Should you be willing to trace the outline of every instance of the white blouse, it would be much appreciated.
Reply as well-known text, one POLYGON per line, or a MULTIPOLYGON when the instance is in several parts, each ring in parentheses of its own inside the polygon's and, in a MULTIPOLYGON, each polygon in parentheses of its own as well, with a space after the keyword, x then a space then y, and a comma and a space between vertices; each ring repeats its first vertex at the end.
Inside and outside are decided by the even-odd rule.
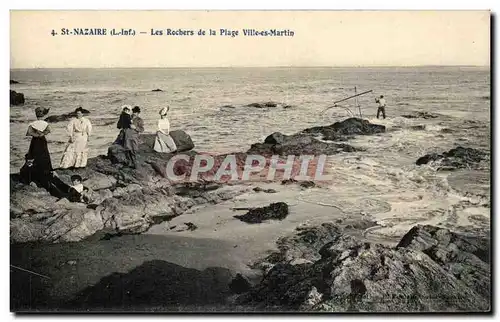
POLYGON ((158 124, 158 131, 163 132, 167 134, 169 133, 170 129, 170 124, 168 119, 166 118, 162 118, 164 119, 159 119, 158 124))

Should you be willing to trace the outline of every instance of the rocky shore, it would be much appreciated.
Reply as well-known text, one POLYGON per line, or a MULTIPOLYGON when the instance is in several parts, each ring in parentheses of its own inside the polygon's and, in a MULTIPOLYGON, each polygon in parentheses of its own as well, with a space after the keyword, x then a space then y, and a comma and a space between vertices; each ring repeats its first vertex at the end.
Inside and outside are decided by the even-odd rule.
MULTIPOLYGON (((180 130, 171 134, 180 150, 173 154, 159 154, 153 151, 154 135, 142 134, 136 170, 125 166, 125 154, 120 146, 110 145, 107 155, 90 159, 85 169, 55 171, 61 180, 68 183, 71 175, 80 174, 93 195, 90 203, 74 203, 52 196, 43 189, 21 184, 17 174, 11 174, 10 236, 13 261, 20 265, 28 263, 45 274, 60 270, 67 274, 53 282, 39 280, 37 285, 27 285, 22 276, 14 275, 22 290, 17 294, 16 308, 30 308, 80 310, 114 310, 125 309, 148 310, 281 311, 285 310, 394 312, 453 311, 486 311, 490 309, 489 236, 468 236, 435 226, 416 226, 410 229, 397 245, 378 244, 363 239, 363 232, 377 224, 370 216, 358 211, 350 213, 329 209, 316 218, 324 224, 301 225, 305 216, 315 217, 317 213, 297 213, 292 204, 274 199, 282 197, 275 186, 256 187, 257 183, 270 183, 257 174, 254 181, 213 180, 214 171, 222 165, 227 155, 214 155, 214 170, 205 172, 197 182, 173 182, 165 173, 170 159, 181 153, 191 159, 178 161, 172 171, 177 175, 191 176, 194 158, 204 154, 197 152, 189 135, 180 130), (246 213, 231 215, 236 221, 226 229, 235 236, 217 236, 222 210, 230 211, 227 203, 248 194, 274 196, 265 206, 246 209, 246 213), (257 242, 268 232, 281 237, 276 244, 278 250, 265 257, 258 248, 245 247, 241 232, 246 228, 257 242), (64 288, 76 275, 72 256, 79 257, 78 264, 90 268, 89 277, 64 288), (152 235, 162 226, 165 230, 192 234, 186 240, 172 239, 152 235), (33 287, 48 297, 36 305, 26 304, 26 296, 33 296, 33 287), (258 278, 251 279, 243 273, 250 257, 258 278), (106 257, 84 259, 93 247, 106 257), (127 254, 122 257, 109 254, 109 247, 127 254), (48 255, 61 262, 48 264, 42 258, 48 255), (204 218, 201 209, 205 209, 214 217, 204 218), (55 248, 64 250, 58 256, 55 248), (281 221, 287 221, 286 226, 279 226, 281 221), (295 232, 289 232, 290 227, 297 227, 295 232), (204 265, 191 265, 200 260, 204 265), (171 250, 179 246, 177 254, 171 250)), ((357 136, 385 133, 386 127, 353 117, 327 126, 309 128, 292 135, 272 132, 263 142, 253 144, 248 151, 234 154, 240 176, 248 155, 263 155, 268 169, 270 155, 333 155, 364 150, 345 141, 357 136)), ((419 165, 440 162, 455 168, 472 167, 489 160, 486 151, 458 148, 442 155, 427 155, 415 162, 419 165)), ((291 190, 322 189, 314 182, 291 179, 279 186, 291 190)), ((299 208, 316 212, 317 208, 299 208)), ((300 165, 291 172, 297 175, 300 165)))

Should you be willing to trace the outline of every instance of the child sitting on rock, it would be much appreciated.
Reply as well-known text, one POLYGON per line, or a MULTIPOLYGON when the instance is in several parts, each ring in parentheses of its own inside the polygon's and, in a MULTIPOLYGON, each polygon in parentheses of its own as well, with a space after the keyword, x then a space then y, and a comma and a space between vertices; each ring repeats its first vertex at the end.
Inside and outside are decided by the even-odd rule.
POLYGON ((79 175, 73 175, 72 174, 71 179, 73 185, 69 187, 69 195, 68 197, 69 201, 74 202, 85 202, 85 203, 89 202, 90 198, 89 197, 89 189, 83 186, 82 179, 83 178, 79 175))

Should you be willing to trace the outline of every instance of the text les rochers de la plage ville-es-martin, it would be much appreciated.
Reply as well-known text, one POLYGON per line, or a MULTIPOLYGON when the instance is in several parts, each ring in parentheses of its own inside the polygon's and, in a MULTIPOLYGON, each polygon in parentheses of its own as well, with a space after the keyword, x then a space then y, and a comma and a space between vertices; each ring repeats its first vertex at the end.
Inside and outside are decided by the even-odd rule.
POLYGON ((267 29, 265 30, 249 29, 234 30, 225 28, 215 29, 197 29, 197 30, 178 28, 157 29, 153 28, 147 31, 138 31, 132 28, 61 28, 60 33, 58 33, 54 30, 50 31, 52 36, 62 35, 63 36, 134 36, 138 35, 159 36, 217 36, 230 37, 232 38, 240 36, 253 37, 293 37, 296 33, 289 29, 267 29))

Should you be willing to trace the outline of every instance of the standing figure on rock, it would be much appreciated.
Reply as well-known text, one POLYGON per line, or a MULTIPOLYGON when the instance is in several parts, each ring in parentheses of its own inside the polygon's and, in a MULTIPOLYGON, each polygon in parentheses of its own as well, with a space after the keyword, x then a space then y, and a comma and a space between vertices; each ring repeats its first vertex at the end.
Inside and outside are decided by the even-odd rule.
POLYGON ((67 168, 82 168, 86 167, 88 155, 88 139, 92 131, 92 126, 90 121, 83 116, 83 109, 80 107, 75 110, 76 118, 74 118, 68 123, 67 130, 69 137, 69 141, 60 163, 60 168, 66 169, 67 168))
POLYGON ((125 129, 124 143, 123 147, 125 148, 128 161, 130 168, 137 168, 136 156, 139 146, 139 134, 144 132, 144 124, 143 120, 139 116, 141 111, 139 106, 135 106, 132 110, 132 121, 129 129, 125 129))
POLYGON ((49 188, 49 183, 52 176, 53 169, 47 143, 46 136, 51 131, 48 123, 43 120, 44 116, 49 113, 49 109, 37 107, 35 112, 37 120, 29 124, 26 136, 30 136, 32 137, 28 152, 25 157, 27 162, 27 165, 30 169, 29 173, 35 174, 37 179, 32 181, 41 185, 45 188, 49 188))
POLYGON ((171 153, 176 151, 177 149, 176 145, 169 133, 170 131, 170 124, 167 115, 169 110, 169 106, 164 108, 159 111, 160 117, 158 123, 158 127, 155 140, 154 147, 154 151, 162 153, 171 153))
POLYGON ((125 130, 130 128, 132 116, 131 108, 129 105, 126 105, 122 106, 122 112, 119 119, 117 124, 117 128, 121 130, 117 138, 114 143, 114 144, 118 144, 123 146, 125 141, 125 130))
POLYGON ((375 101, 377 104, 378 102, 377 116, 377 120, 379 117, 379 115, 381 112, 384 120, 386 118, 385 109, 386 105, 386 101, 383 95, 381 95, 380 98, 376 98, 375 101))

